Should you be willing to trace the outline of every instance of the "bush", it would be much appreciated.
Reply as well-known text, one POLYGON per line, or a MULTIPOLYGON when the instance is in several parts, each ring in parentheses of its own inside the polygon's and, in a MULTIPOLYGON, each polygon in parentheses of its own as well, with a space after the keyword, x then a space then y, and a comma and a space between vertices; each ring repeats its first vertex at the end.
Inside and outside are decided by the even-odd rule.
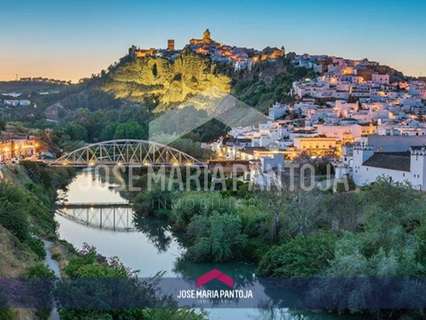
POLYGON ((329 261, 333 259, 336 236, 329 233, 319 233, 314 235, 304 236, 299 236, 287 242, 268 251, 262 259, 258 267, 259 274, 263 276, 284 277, 307 277, 317 275, 329 266, 329 261))
POLYGON ((137 195, 133 201, 133 207, 135 212, 144 216, 159 217, 166 217, 170 214, 171 208, 172 195, 169 191, 152 190, 154 191, 142 192, 137 195))
POLYGON ((38 238, 30 237, 29 239, 25 241, 25 242, 32 251, 37 254, 37 255, 40 259, 44 259, 46 257, 46 253, 45 251, 43 242, 39 239, 38 238))
POLYGON ((202 320, 207 318, 203 314, 199 314, 192 310, 181 309, 177 310, 163 309, 150 309, 143 312, 143 319, 148 320, 202 320))
POLYGON ((29 211, 32 210, 28 206, 25 200, 27 199, 23 191, 9 184, 1 183, 0 186, 0 224, 7 229, 21 241, 25 241, 30 237, 29 222, 29 211))
POLYGON ((204 215, 209 216, 213 214, 213 212, 220 213, 236 213, 236 204, 234 198, 224 198, 218 193, 186 193, 177 202, 173 209, 173 221, 178 228, 183 228, 189 224, 192 218, 197 215, 204 215))
POLYGON ((8 308, 8 300, 4 293, 3 293, 1 287, 0 290, 0 320, 15 320, 16 318, 16 316, 14 312, 8 308))
POLYGON ((29 279, 32 286, 32 296, 35 300, 36 310, 36 317, 41 320, 43 319, 47 320, 49 318, 50 312, 52 306, 53 298, 53 285, 54 273, 43 263, 39 263, 34 266, 30 267, 27 271, 25 275, 27 279, 29 279))
POLYGON ((224 262, 237 260, 241 258, 247 243, 247 237, 242 234, 242 227, 240 217, 234 214, 224 214, 214 213, 211 217, 203 216, 195 217, 188 228, 193 231, 194 244, 188 250, 187 257, 192 260, 202 262, 224 262))

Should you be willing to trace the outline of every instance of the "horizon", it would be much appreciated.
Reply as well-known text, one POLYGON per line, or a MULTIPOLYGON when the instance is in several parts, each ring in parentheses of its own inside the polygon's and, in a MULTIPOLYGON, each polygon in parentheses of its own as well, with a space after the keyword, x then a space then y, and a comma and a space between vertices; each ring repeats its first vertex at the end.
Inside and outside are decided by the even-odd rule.
POLYGON ((340 56, 344 58, 357 60, 365 58, 396 69, 409 76, 426 76, 426 45, 423 40, 426 24, 422 17, 426 4, 411 0, 402 7, 399 1, 378 1, 372 4, 365 0, 358 1, 356 5, 334 1, 320 4, 309 0, 304 0, 296 4, 289 1, 270 1, 266 8, 261 1, 242 5, 234 1, 217 0, 216 6, 189 1, 181 2, 165 1, 161 3, 142 2, 131 0, 119 3, 111 1, 93 1, 88 3, 78 0, 71 3, 58 3, 48 0, 35 3, 25 0, 24 4, 10 3, 4 4, 0 16, 0 25, 4 31, 0 36, 0 40, 6 49, 0 52, 0 81, 8 81, 23 77, 45 77, 76 82, 80 79, 96 74, 127 54, 127 49, 133 44, 142 48, 165 48, 168 39, 175 39, 177 49, 183 48, 190 38, 199 37, 206 28, 210 29, 213 38, 221 43, 242 47, 261 49, 268 46, 275 47, 285 46, 286 51, 301 54, 340 56))

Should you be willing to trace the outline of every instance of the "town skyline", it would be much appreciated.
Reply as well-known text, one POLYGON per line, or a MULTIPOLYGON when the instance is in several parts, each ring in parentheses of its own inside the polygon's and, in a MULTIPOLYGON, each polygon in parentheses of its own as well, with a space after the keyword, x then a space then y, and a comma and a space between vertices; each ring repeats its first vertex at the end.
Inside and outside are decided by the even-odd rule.
POLYGON ((64 4, 55 4, 50 1, 43 1, 37 6, 29 2, 24 8, 8 3, 0 13, 2 29, 10 31, 0 35, 0 39, 7 49, 0 53, 0 80, 13 80, 17 77, 35 77, 39 76, 74 81, 100 72, 125 54, 128 47, 134 45, 146 48, 166 48, 167 39, 175 39, 176 47, 181 49, 192 37, 196 37, 208 27, 218 42, 243 47, 261 49, 265 47, 285 47, 287 52, 337 56, 356 60, 366 58, 392 67, 412 76, 426 76, 426 62, 422 58, 426 53, 426 47, 421 40, 426 26, 419 13, 425 5, 414 2, 401 9, 394 0, 385 4, 379 1, 366 7, 362 5, 364 1, 358 2, 359 8, 346 4, 334 6, 332 2, 319 5, 309 1, 303 1, 299 4, 272 1, 266 8, 257 2, 242 6, 232 1, 225 3, 220 0, 216 9, 188 1, 188 5, 124 2, 120 7, 114 2, 86 4, 80 1, 64 4), (326 15, 320 18, 315 12, 325 11, 326 15), (25 21, 18 21, 20 16, 25 17, 25 21))

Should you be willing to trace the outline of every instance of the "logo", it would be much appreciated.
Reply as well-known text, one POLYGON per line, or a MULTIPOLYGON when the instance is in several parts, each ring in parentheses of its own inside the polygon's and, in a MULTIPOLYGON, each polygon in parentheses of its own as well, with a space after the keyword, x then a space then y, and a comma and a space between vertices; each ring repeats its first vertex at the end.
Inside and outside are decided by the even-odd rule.
POLYGON ((177 296, 178 299, 185 300, 218 300, 225 301, 223 300, 244 299, 253 299, 254 297, 252 290, 242 289, 234 289, 235 283, 233 278, 217 269, 212 269, 212 270, 200 276, 196 279, 196 285, 197 289, 190 289, 180 290, 177 296), (201 288, 207 285, 213 281, 217 281, 229 288, 220 290, 216 289, 213 290, 201 288))
POLYGON ((203 287, 205 285, 213 281, 214 280, 216 280, 226 285, 227 287, 232 288, 234 287, 234 282, 233 278, 224 273, 217 269, 213 269, 197 278, 196 283, 197 288, 203 287))

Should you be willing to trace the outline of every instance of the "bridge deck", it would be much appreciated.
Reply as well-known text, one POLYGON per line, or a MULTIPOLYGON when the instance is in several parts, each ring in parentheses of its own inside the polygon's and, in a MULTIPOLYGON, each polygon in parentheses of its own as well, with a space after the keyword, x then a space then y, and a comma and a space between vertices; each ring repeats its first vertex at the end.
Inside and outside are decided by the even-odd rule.
POLYGON ((111 208, 132 208, 131 204, 127 203, 62 203, 64 204, 59 204, 56 206, 60 209, 92 209, 111 208))

